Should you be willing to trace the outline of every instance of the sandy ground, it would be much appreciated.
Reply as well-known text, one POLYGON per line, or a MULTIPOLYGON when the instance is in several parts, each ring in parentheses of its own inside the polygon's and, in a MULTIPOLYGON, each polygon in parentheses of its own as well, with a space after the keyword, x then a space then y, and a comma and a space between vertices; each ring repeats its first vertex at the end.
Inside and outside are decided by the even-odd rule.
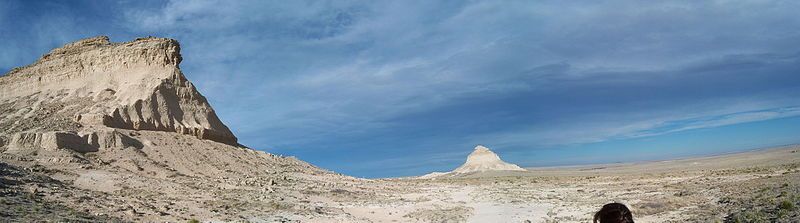
POLYGON ((533 168, 526 171, 487 172, 440 178, 358 179, 322 170, 298 160, 166 132, 115 130, 141 143, 141 147, 118 147, 87 153, 78 153, 65 150, 16 150, 0 147, 0 179, 0 220, 7 222, 53 221, 124 222, 183 222, 194 219, 204 222, 590 222, 593 214, 605 203, 621 202, 630 206, 637 222, 740 222, 800 222, 800 147, 791 146, 719 156, 655 162, 563 167, 533 168))
MULTIPOLYGON (((390 194, 384 199, 346 203, 343 210, 355 220, 366 222, 539 222, 589 222, 594 212, 605 203, 621 202, 629 205, 633 211, 637 222, 732 221, 737 212, 748 208, 736 202, 751 202, 764 191, 783 190, 795 193, 798 187, 800 153, 795 146, 718 156, 654 162, 564 167, 534 168, 527 172, 491 172, 456 178, 423 180, 407 179, 389 179, 382 182, 394 185, 394 194, 390 194)), ((778 210, 782 216, 771 220, 791 222, 800 220, 791 212, 778 210)), ((783 194, 785 200, 778 197, 777 201, 799 202, 797 194, 783 194)), ((769 216, 771 210, 755 210, 769 216)), ((315 219, 319 221, 339 222, 335 219, 315 219)))

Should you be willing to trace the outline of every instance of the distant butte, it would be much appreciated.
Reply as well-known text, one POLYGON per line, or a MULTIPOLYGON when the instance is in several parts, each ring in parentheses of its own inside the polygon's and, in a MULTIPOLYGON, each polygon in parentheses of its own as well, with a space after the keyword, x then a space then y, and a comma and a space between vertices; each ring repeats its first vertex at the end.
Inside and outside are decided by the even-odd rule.
POLYGON ((457 173, 469 173, 473 172, 494 171, 524 171, 526 170, 514 164, 512 164, 502 161, 499 156, 486 147, 481 145, 475 147, 473 152, 468 156, 466 161, 463 165, 452 171, 452 172, 457 173))
POLYGON ((525 169, 513 164, 505 162, 496 154, 486 147, 482 145, 477 145, 471 154, 467 158, 466 162, 462 165, 454 170, 449 172, 434 172, 418 177, 421 179, 426 179, 442 177, 451 177, 464 175, 474 173, 488 172, 505 171, 526 171, 525 169))

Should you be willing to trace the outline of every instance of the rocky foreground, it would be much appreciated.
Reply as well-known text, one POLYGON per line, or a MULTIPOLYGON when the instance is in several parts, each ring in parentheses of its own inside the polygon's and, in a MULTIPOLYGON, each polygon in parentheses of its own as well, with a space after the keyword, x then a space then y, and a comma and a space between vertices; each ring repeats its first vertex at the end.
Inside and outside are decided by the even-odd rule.
POLYGON ((254 150, 238 144, 234 135, 217 117, 211 106, 180 70, 180 47, 177 41, 163 38, 141 38, 130 42, 112 43, 104 36, 79 41, 51 51, 33 64, 13 70, 0 78, 0 222, 185 222, 191 220, 222 222, 586 222, 602 204, 617 201, 631 205, 637 222, 753 222, 797 222, 800 218, 800 152, 793 146, 725 156, 660 162, 519 170, 516 166, 502 162, 495 154, 481 150, 456 174, 435 177, 367 180, 332 173, 291 157, 283 157, 254 150), (485 168, 506 170, 472 171, 485 168))

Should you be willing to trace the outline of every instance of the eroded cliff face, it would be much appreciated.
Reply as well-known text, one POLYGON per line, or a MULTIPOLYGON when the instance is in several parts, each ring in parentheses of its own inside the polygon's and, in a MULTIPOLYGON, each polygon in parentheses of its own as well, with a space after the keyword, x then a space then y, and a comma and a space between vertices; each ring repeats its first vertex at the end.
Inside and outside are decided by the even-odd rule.
POLYGON ((106 35, 78 41, 53 50, 31 65, 14 69, 0 78, 0 139, 17 132, 36 131, 75 131, 96 126, 103 126, 123 129, 164 131, 181 133, 228 144, 237 145, 237 139, 219 119, 207 101, 185 77, 179 68, 181 60, 180 45, 176 40, 163 38, 140 38, 130 42, 111 43, 106 35))

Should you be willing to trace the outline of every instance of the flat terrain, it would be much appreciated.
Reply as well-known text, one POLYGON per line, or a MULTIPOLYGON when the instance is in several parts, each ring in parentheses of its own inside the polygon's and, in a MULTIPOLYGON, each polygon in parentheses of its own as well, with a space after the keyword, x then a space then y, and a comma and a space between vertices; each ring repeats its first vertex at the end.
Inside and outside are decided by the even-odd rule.
MULTIPOLYGON (((427 222, 590 222, 593 214, 603 203, 620 202, 630 205, 637 222, 731 222, 742 221, 795 222, 799 221, 800 189, 800 152, 796 146, 770 149, 718 156, 655 162, 548 168, 534 168, 527 172, 497 172, 477 174, 458 178, 432 179, 394 179, 375 182, 390 185, 383 196, 377 196, 372 199, 336 203, 353 220, 368 222, 403 222, 411 220, 427 222)), ((311 221, 337 220, 316 218, 311 221)))
POLYGON ((67 150, 12 150, 8 148, 0 157, 0 220, 7 222, 182 222, 195 219, 205 222, 566 222, 590 222, 593 213, 606 202, 621 202, 630 206, 637 222, 798 222, 800 215, 800 147, 792 146, 710 157, 655 162, 568 167, 534 168, 526 172, 487 172, 442 178, 357 179, 321 170, 297 160, 172 133, 149 131, 115 130, 141 143, 141 148, 133 147, 116 148, 87 153, 78 153, 67 150))

